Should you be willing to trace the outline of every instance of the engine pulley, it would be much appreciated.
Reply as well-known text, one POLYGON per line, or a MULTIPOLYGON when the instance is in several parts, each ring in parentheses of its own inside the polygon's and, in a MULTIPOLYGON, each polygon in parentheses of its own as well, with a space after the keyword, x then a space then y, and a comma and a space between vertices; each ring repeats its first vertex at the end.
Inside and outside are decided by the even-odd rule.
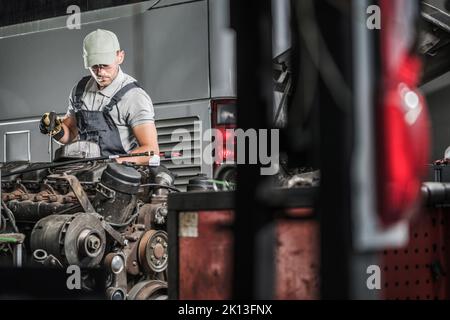
POLYGON ((142 236, 139 243, 138 254, 139 261, 145 270, 149 272, 160 272, 164 271, 167 267, 168 263, 168 237, 166 232, 159 230, 149 230, 142 236))
POLYGON ((53 255, 60 260, 70 265, 78 265, 82 267, 92 267, 98 264, 101 260, 105 251, 106 239, 105 232, 98 218, 88 213, 78 213, 73 215, 53 215, 42 219, 37 222, 31 234, 31 246, 32 250, 42 249, 53 255))

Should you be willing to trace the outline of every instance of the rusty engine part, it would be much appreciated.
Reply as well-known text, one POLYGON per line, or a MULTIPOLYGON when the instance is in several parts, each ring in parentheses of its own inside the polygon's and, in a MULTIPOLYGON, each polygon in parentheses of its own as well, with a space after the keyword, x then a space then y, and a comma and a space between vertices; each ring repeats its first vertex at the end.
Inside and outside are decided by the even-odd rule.
MULTIPOLYGON (((120 164, 107 161, 85 161, 80 165, 72 161, 66 166, 60 165, 45 169, 45 165, 41 163, 8 162, 0 164, 3 176, 1 183, 0 235, 18 231, 25 235, 24 250, 27 256, 25 261, 58 268, 65 268, 72 264, 85 268, 95 268, 104 267, 108 274, 105 296, 112 300, 130 299, 167 299, 167 283, 168 239, 166 231, 167 215, 167 196, 173 189, 174 176, 164 167, 153 167, 130 164, 120 164), (19 170, 24 173, 10 174, 19 170)), ((57 161, 77 158, 88 149, 77 153, 78 148, 84 145, 77 141, 78 147, 71 146, 58 153, 57 161), (75 157, 70 156, 75 151, 75 157)), ((3 256, 0 256, 1 265, 3 256)))
POLYGON ((159 230, 149 230, 139 239, 138 258, 139 262, 143 268, 149 272, 162 272, 167 269, 168 259, 168 237, 166 232, 159 230))

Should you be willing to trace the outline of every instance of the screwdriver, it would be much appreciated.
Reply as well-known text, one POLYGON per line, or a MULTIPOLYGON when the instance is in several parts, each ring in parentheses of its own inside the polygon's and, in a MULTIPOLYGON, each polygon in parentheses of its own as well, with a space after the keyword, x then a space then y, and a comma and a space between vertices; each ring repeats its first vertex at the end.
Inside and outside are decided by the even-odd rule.
MULTIPOLYGON (((56 112, 52 111, 53 112, 50 112, 48 116, 49 124, 48 131, 51 133, 55 128, 57 115, 56 116, 56 112)), ((52 142, 52 136, 50 133, 49 138, 49 141, 48 150, 50 157, 50 161, 53 161, 52 142)))

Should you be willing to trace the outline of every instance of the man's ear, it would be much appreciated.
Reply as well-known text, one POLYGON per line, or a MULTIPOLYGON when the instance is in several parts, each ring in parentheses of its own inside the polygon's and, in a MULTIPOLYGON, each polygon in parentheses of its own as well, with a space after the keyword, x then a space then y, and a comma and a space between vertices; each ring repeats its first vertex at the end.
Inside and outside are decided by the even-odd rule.
POLYGON ((119 64, 119 65, 123 63, 125 57, 125 53, 124 50, 119 50, 121 51, 117 51, 117 64, 119 64))

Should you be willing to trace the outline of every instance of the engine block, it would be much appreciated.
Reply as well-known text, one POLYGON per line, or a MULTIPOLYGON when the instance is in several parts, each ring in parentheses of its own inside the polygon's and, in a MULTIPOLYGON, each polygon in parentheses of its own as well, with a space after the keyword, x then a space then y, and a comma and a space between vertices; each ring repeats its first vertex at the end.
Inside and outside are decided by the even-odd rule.
MULTIPOLYGON (((35 163, 13 162, 1 164, 2 174, 10 173, 9 177, 1 178, 1 203, 0 236, 8 234, 23 237, 23 255, 19 264, 30 265, 36 264, 60 268, 65 268, 71 265, 77 265, 83 268, 106 268, 108 274, 106 296, 110 299, 163 299, 167 297, 167 282, 168 240, 166 227, 167 215, 167 196, 173 188, 174 176, 166 168, 123 164, 107 161, 94 161, 83 163, 44 169, 45 163, 35 163), (34 168, 39 169, 16 175, 11 173, 34 168)), ((4 264, 13 263, 11 257, 13 253, 5 254, 4 249, 0 257, 0 263, 4 264)), ((89 288, 87 280, 85 286, 89 288)))

